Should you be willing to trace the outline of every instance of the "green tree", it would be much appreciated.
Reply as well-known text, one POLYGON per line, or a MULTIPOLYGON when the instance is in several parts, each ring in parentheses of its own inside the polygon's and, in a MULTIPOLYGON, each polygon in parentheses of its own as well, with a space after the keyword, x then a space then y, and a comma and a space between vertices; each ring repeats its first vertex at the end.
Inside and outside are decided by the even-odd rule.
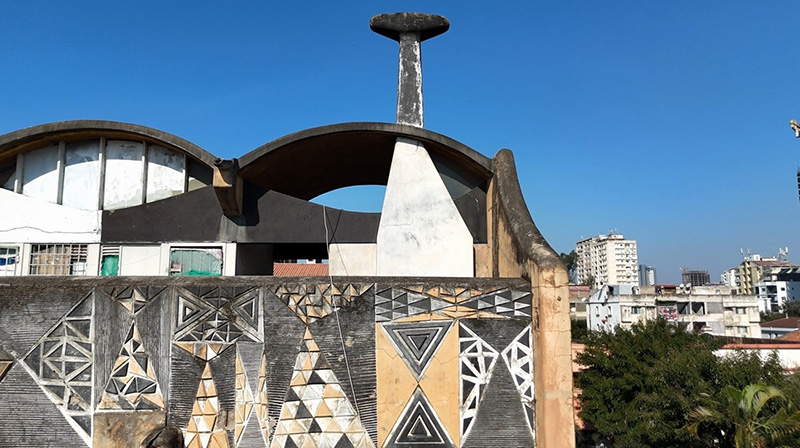
POLYGON ((577 266, 577 254, 574 249, 569 253, 560 253, 560 257, 566 268, 569 278, 569 283, 573 284, 577 283, 577 274, 576 270, 577 266))
POLYGON ((595 284, 595 277, 591 274, 580 284, 585 286, 589 286, 592 288, 594 288, 595 284))
POLYGON ((748 385, 740 389, 733 386, 725 386, 714 399, 709 399, 706 405, 699 406, 689 414, 690 423, 686 428, 699 441, 701 430, 711 434, 716 445, 739 448, 800 447, 800 415, 800 411, 793 408, 784 395, 778 388, 760 383, 748 385), (781 404, 775 409, 775 404, 781 404))
POLYGON ((572 341, 577 342, 583 342, 584 338, 589 334, 589 330, 587 326, 587 322, 586 319, 571 319, 571 335, 572 341))
POLYGON ((607 439, 616 448, 641 447, 681 447, 706 446, 703 441, 693 437, 685 430, 687 414, 703 403, 702 394, 712 389, 709 380, 716 377, 718 359, 712 352, 722 345, 719 341, 686 331, 663 320, 646 323, 634 325, 630 330, 618 328, 615 334, 604 332, 591 332, 584 339, 586 351, 578 356, 578 362, 587 367, 580 375, 577 382, 582 391, 580 417, 596 427, 595 440, 607 439))

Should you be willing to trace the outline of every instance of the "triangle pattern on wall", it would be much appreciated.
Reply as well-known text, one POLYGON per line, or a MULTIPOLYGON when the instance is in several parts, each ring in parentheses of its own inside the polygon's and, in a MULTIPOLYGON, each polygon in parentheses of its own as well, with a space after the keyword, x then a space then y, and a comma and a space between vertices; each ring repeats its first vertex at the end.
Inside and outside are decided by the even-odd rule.
POLYGON ((155 375, 153 365, 143 346, 137 325, 134 320, 116 361, 104 393, 98 406, 98 410, 164 410, 163 396, 155 375))
POLYGON ((484 394, 486 386, 489 382, 499 354, 489 345, 463 324, 459 324, 459 330, 460 362, 459 367, 461 404, 460 409, 462 441, 466 437, 473 424, 484 394))
POLYGON ((220 413, 220 406, 219 399, 209 363, 206 363, 198 389, 189 422, 185 431, 185 447, 190 448, 229 448, 228 437, 226 431, 218 427, 218 417, 220 413))
POLYGON ((417 379, 421 377, 429 363, 451 326, 453 321, 440 321, 381 324, 392 342, 402 356, 405 363, 414 374, 417 379))
POLYGON ((94 346, 91 339, 92 331, 94 304, 93 296, 89 294, 76 305, 53 327, 25 357, 23 364, 27 367, 51 401, 56 405, 76 432, 90 446, 92 431, 93 375, 93 354, 94 346))
POLYGON ((527 326, 502 352, 502 356, 511 374, 525 410, 528 426, 535 440, 535 428, 534 411, 535 407, 534 398, 533 365, 533 357, 531 327, 527 326))
POLYGON ((333 447, 348 446, 356 448, 367 448, 373 445, 353 406, 347 398, 339 382, 313 338, 308 328, 305 333, 301 350, 297 357, 294 371, 272 442, 271 447, 275 448, 298 447, 333 447))
POLYGON ((234 446, 238 447, 241 440, 242 435, 247 424, 254 406, 254 399, 240 355, 237 349, 236 355, 235 392, 235 419, 234 442, 234 446))
POLYGON ((430 404, 419 387, 418 387, 409 401, 388 437, 385 448, 419 447, 432 448, 450 448, 454 446, 430 404))

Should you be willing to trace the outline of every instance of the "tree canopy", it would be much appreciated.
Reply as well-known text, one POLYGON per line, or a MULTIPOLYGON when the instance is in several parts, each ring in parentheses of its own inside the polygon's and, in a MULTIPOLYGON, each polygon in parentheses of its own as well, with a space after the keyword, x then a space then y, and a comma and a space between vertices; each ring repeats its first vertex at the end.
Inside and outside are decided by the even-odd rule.
POLYGON ((714 446, 712 433, 701 433, 695 438, 687 429, 689 415, 696 409, 709 403, 709 397, 715 397, 728 386, 740 390, 752 382, 795 390, 785 377, 777 357, 773 355, 763 360, 754 352, 737 352, 730 356, 720 357, 713 353, 724 344, 719 339, 686 331, 663 320, 657 320, 626 329, 618 328, 615 333, 591 332, 584 339, 586 350, 576 360, 587 368, 578 376, 577 385, 582 389, 580 417, 595 427, 594 440, 608 440, 616 448, 639 447, 701 447, 714 446))

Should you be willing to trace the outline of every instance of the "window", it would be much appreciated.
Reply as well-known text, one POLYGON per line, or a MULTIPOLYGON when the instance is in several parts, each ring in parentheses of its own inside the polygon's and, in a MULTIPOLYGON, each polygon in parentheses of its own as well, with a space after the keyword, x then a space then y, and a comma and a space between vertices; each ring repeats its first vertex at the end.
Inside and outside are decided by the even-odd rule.
POLYGON ((86 275, 87 259, 87 245, 67 244, 33 244, 31 248, 30 265, 30 275, 86 275))
POLYGON ((737 335, 742 336, 746 336, 748 332, 748 327, 744 326, 737 326, 736 329, 737 335))
POLYGON ((187 248, 172 248, 170 255, 170 276, 220 276, 222 273, 222 261, 223 253, 221 248, 217 247, 191 247, 187 248))
POLYGON ((736 307, 736 309, 735 311, 737 315, 742 315, 746 314, 746 308, 744 307, 736 307))
POLYGON ((0 276, 12 276, 16 275, 16 267, 18 264, 18 249, 15 247, 0 247, 0 276))
POLYGON ((643 307, 639 306, 635 306, 631 307, 631 313, 634 314, 638 315, 643 313, 643 307))
POLYGON ((102 247, 101 257, 100 276, 119 276, 119 266, 120 250, 119 246, 113 246, 111 247, 102 247))

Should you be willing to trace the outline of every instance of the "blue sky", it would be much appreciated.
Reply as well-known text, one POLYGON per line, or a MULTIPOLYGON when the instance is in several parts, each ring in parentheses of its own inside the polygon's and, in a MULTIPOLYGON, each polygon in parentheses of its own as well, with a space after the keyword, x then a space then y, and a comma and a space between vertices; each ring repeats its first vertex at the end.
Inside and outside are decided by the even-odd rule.
MULTIPOLYGON (((639 262, 655 266, 660 282, 679 282, 679 267, 707 269, 713 278, 740 261, 739 248, 769 255, 788 245, 790 260, 800 262, 800 213, 795 174, 800 161, 800 144, 787 125, 790 118, 800 119, 800 40, 796 1, 736 2, 521 2, 493 4, 470 1, 448 2, 5 2, 0 15, 0 134, 51 121, 94 118, 138 123, 176 134, 221 157, 236 157, 285 134, 315 126, 348 121, 395 121, 397 44, 368 30, 369 17, 382 12, 419 11, 444 15, 452 22, 450 32, 422 44, 426 128, 459 140, 491 158, 501 148, 513 149, 524 194, 535 222, 556 251, 570 251, 578 239, 614 229, 639 242, 639 262)), ((366 188, 328 198, 328 203, 356 210, 381 208, 380 188, 366 188)))

